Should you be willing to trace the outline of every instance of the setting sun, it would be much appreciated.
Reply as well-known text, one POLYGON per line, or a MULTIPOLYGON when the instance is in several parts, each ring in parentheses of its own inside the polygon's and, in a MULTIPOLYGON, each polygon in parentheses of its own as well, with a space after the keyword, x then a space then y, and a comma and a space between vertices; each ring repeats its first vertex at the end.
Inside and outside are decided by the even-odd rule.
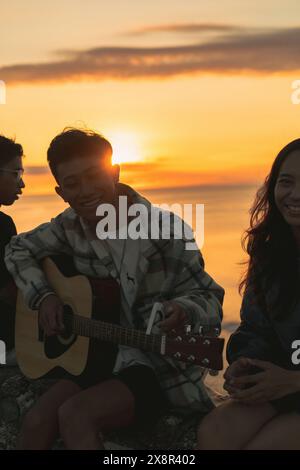
POLYGON ((111 133, 107 135, 110 140, 113 148, 113 154, 112 163, 115 164, 135 162, 141 161, 142 159, 141 153, 137 141, 137 137, 133 133, 121 132, 111 133))

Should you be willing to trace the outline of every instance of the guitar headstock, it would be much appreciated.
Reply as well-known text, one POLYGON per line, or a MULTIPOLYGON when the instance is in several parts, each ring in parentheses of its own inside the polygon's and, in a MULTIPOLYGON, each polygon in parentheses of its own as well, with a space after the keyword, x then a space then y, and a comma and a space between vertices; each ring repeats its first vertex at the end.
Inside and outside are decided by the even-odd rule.
POLYGON ((200 330, 198 334, 192 333, 190 325, 185 325, 184 330, 173 330, 166 336, 165 353, 168 356, 180 361, 201 366, 213 370, 223 370, 223 360, 224 338, 218 338, 219 330, 210 332, 204 336, 200 330), (212 333, 212 337, 208 335, 212 333))

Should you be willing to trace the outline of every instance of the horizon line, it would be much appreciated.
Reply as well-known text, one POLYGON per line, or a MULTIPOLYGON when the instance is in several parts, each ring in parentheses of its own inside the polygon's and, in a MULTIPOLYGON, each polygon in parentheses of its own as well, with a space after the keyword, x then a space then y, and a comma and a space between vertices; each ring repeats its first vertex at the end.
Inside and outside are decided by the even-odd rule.
MULTIPOLYGON (((198 189, 204 189, 209 190, 216 189, 239 189, 254 188, 259 186, 259 183, 250 182, 245 183, 221 183, 223 184, 215 183, 211 183, 187 185, 170 186, 156 187, 143 187, 136 189, 133 185, 129 185, 139 193, 144 192, 153 192, 157 193, 163 191, 176 191, 180 190, 191 191, 198 189)), ((30 197, 57 196, 53 189, 53 194, 52 192, 24 194, 22 195, 22 199, 25 197, 30 197)))

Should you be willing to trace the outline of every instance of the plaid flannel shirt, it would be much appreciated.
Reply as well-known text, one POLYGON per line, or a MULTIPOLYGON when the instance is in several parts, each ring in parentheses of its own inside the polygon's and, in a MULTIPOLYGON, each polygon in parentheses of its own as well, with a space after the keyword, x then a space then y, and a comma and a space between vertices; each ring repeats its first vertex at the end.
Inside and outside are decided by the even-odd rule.
MULTIPOLYGON (((199 331, 199 326, 203 328, 204 333, 214 327, 220 328, 222 317, 222 306, 224 291, 204 270, 204 261, 199 250, 186 250, 184 236, 180 239, 174 238, 174 231, 171 226, 171 239, 151 239, 150 228, 148 240, 141 240, 139 255, 135 267, 135 282, 129 304, 120 310, 127 308, 127 312, 121 311, 121 322, 131 323, 133 328, 146 329, 154 302, 172 299, 181 305, 187 313, 193 331, 199 331)), ((70 207, 48 223, 41 225, 33 230, 14 237, 6 249, 6 264, 17 285, 22 292, 29 307, 35 309, 39 300, 47 293, 52 291, 39 264, 40 259, 62 253, 72 256, 77 270, 87 276, 104 278, 117 276, 112 258, 99 239, 90 231, 82 220, 70 207)), ((202 381, 206 370, 195 365, 184 363, 152 353, 144 353, 154 369, 171 406, 187 411, 196 410, 207 412, 213 406, 202 381)), ((133 203, 144 204, 150 213, 154 206, 146 199, 129 186, 119 183, 122 192, 130 196, 133 203)), ((124 261, 130 263, 131 253, 130 249, 126 249, 124 261)), ((125 280, 121 277, 120 281, 121 287, 125 280)), ((130 240, 133 247, 136 240, 130 240)))

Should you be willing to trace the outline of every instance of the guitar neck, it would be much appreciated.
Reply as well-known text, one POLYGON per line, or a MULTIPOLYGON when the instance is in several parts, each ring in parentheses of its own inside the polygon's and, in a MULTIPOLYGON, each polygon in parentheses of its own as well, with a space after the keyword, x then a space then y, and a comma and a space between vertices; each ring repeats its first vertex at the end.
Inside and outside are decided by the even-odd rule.
POLYGON ((103 341, 108 341, 117 344, 119 344, 157 353, 161 353, 161 345, 164 337, 157 334, 147 334, 144 332, 139 330, 123 327, 119 325, 109 323, 101 321, 85 318, 78 315, 73 316, 72 328, 75 333, 82 336, 99 339, 103 341))

